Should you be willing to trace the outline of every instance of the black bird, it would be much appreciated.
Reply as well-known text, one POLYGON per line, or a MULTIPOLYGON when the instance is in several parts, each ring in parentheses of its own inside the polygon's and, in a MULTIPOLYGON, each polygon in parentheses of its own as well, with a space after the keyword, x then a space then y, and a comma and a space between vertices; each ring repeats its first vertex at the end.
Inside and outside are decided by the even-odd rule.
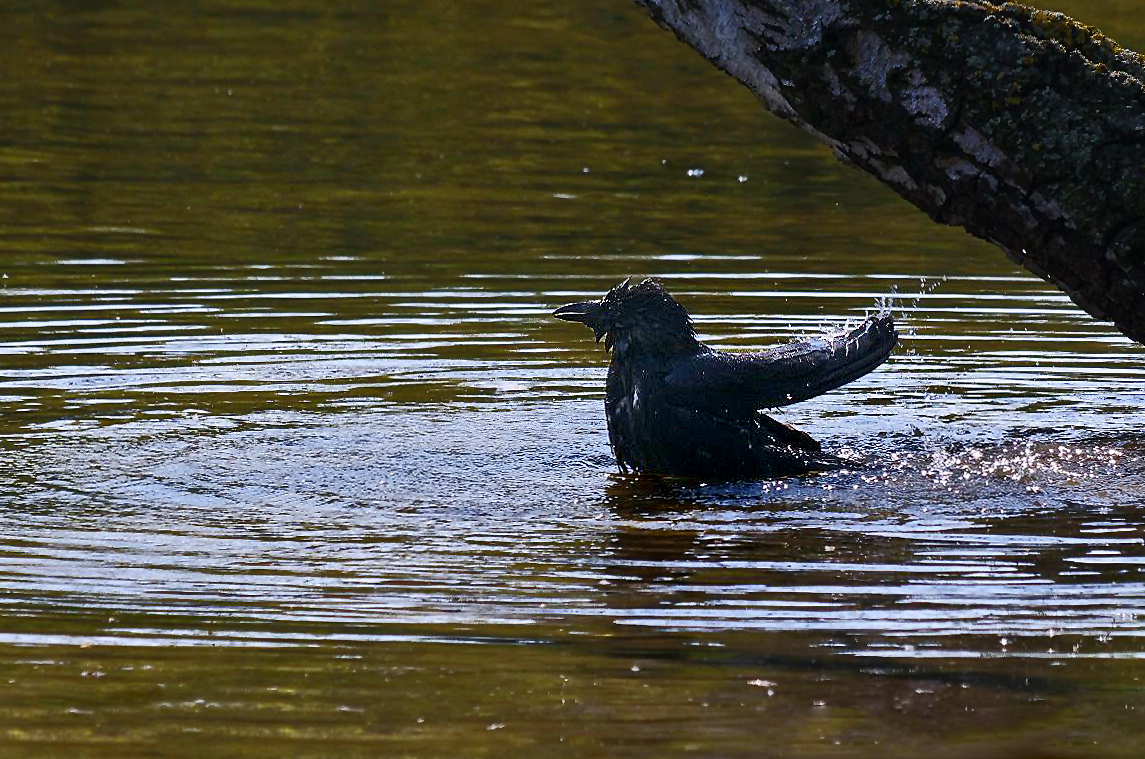
POLYGON ((658 282, 649 279, 633 286, 627 279, 598 300, 568 304, 554 311, 556 318, 586 324, 613 354, 607 378, 605 406, 611 445, 620 470, 683 476, 735 478, 798 474, 828 467, 838 460, 822 454, 819 444, 809 436, 760 412, 818 396, 867 374, 886 359, 898 340, 890 314, 871 315, 862 325, 846 334, 785 345, 764 352, 735 354, 715 350, 698 341, 689 314, 658 282))

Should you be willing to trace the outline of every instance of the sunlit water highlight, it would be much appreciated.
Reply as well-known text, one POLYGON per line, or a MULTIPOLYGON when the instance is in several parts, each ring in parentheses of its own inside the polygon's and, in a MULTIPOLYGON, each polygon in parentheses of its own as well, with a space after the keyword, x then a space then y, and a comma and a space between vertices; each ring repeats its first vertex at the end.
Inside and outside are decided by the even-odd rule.
MULTIPOLYGON (((760 289, 717 294, 706 275, 668 279, 710 340, 745 349, 813 333, 873 306, 872 298, 894 286, 904 344, 886 367, 860 382, 783 414, 855 463, 853 469, 782 481, 730 484, 625 478, 614 475, 600 406, 605 356, 547 317, 554 303, 595 292, 591 287, 516 279, 513 290, 438 289, 422 293, 376 290, 371 279, 327 295, 283 289, 267 299, 286 308, 242 312, 267 324, 259 331, 216 332, 194 318, 226 314, 239 289, 222 286, 221 273, 208 291, 153 288, 115 292, 114 319, 91 319, 90 292, 58 290, 33 318, 22 304, 10 306, 2 351, 38 359, 0 382, 8 417, 4 533, 19 537, 2 551, 2 576, 14 604, 49 592, 59 613, 96 603, 113 614, 148 614, 142 630, 118 623, 88 632, 103 641, 197 639, 196 620, 217 613, 212 642, 282 641, 279 624, 297 625, 290 640, 305 641, 307 625, 345 622, 353 639, 446 636, 458 625, 557 623, 579 617, 672 630, 820 630, 852 635, 852 654, 925 645, 961 655, 999 654, 998 637, 1065 635, 1093 656, 1133 653, 1095 643, 1097 636, 1138 637, 1142 630, 1142 532, 1136 513, 1145 470, 1139 425, 1140 348, 1098 330, 1053 292, 1023 283, 951 278, 933 292, 909 293, 912 277, 881 278, 878 291, 850 279, 854 297, 813 290, 795 273, 749 279, 760 289), (328 318, 328 312, 294 312, 288 304, 307 298, 341 304, 364 298, 385 319, 328 318), (830 299, 843 312, 800 319, 747 309, 800 298, 830 299), (644 554, 638 535, 664 530, 678 538, 674 553, 644 554), (998 321, 999 283, 1009 287, 1005 322, 998 321), (309 322, 310 331, 276 331, 286 320, 309 322), (972 329, 989 350, 966 343, 972 329)), ((75 634, 18 630, 0 634, 9 643, 70 641, 75 634)), ((42 297, 39 291, 8 289, 7 304, 42 297)))

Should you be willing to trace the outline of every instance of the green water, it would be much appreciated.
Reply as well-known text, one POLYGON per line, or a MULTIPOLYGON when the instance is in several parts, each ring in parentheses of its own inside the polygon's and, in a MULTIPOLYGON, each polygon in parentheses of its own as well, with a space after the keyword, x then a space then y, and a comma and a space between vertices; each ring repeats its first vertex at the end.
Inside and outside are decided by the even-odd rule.
MULTIPOLYGON (((1145 753, 1144 350, 1079 312, 1064 296, 958 230, 942 228, 767 113, 743 90, 624 2, 526 6, 489 2, 209 2, 186 3, 5 3, 0 9, 0 719, 0 757, 963 756, 986 750, 1135 758, 1145 753), (715 484, 619 477, 610 456, 601 405, 606 358, 584 330, 549 317, 556 305, 600 294, 625 276, 659 276, 692 312, 704 340, 729 349, 756 349, 853 322, 893 293, 904 340, 886 367, 850 386, 781 414, 864 468, 772 482, 715 484)), ((1063 6, 1126 44, 1145 48, 1145 28, 1132 2, 1063 6)))

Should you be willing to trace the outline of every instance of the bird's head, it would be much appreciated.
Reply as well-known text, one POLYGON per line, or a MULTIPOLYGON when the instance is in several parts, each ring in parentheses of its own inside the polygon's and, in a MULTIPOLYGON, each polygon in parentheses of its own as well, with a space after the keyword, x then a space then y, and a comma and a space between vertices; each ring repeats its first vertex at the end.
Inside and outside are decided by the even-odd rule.
POLYGON ((627 280, 615 286, 599 300, 572 303, 557 309, 553 315, 560 319, 584 324, 593 330, 597 341, 604 338, 606 351, 615 348, 619 355, 635 349, 659 353, 694 352, 699 346, 691 320, 686 310, 656 281, 647 279, 634 286, 627 280))

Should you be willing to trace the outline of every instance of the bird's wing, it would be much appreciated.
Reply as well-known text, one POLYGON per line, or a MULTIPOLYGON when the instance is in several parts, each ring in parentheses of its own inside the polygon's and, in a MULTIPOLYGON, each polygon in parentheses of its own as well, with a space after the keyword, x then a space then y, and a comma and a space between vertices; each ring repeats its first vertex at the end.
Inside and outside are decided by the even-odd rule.
POLYGON ((745 413, 756 409, 780 407, 817 396, 861 377, 883 363, 897 343, 897 335, 892 318, 888 313, 870 317, 859 327, 844 334, 785 345, 760 353, 734 354, 711 351, 682 360, 665 375, 666 390, 679 402, 721 413, 745 413))

